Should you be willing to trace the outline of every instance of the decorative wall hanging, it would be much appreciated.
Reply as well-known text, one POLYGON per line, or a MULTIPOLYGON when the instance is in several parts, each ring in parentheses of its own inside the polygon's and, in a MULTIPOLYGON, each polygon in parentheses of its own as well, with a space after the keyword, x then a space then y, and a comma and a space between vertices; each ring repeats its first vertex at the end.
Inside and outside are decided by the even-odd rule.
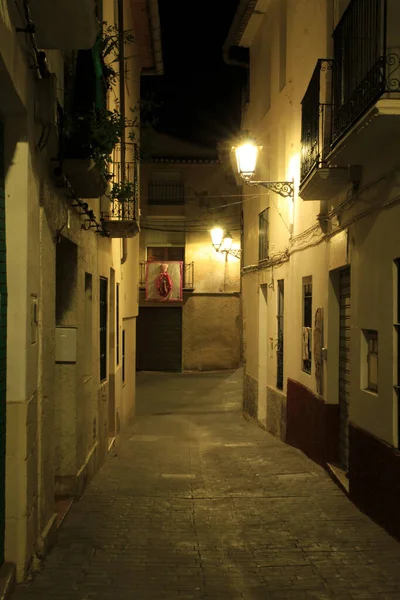
POLYGON ((183 301, 183 261, 167 261, 163 262, 155 261, 148 261, 146 264, 146 300, 152 301, 171 302, 183 301))
POLYGON ((321 397, 323 393, 323 363, 322 359, 323 337, 323 308, 318 308, 315 313, 315 320, 313 336, 314 345, 315 365, 315 372, 317 392, 321 397))

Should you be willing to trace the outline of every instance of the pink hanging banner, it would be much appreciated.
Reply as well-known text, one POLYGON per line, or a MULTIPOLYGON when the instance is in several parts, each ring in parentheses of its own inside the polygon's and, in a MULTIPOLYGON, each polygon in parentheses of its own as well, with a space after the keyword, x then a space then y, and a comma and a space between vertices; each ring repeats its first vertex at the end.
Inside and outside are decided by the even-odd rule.
POLYGON ((183 300, 183 261, 148 261, 146 264, 146 300, 166 302, 175 302, 183 300))

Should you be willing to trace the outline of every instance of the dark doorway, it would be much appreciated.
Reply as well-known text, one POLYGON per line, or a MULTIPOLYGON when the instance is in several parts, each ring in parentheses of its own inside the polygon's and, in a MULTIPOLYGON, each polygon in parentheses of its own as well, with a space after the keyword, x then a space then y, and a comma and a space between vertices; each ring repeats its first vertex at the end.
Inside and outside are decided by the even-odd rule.
POLYGON ((139 313, 137 324, 137 370, 158 371, 181 371, 182 367, 182 309, 179 307, 141 307, 139 313))

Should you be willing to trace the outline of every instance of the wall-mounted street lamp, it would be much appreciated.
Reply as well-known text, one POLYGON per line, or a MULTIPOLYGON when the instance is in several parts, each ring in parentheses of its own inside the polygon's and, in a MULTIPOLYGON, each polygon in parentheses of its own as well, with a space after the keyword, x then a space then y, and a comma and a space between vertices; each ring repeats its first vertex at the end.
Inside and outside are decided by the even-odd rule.
POLYGON ((233 239, 230 233, 218 227, 214 227, 210 232, 211 236, 212 244, 214 248, 217 252, 224 253, 227 255, 229 254, 236 257, 236 258, 240 258, 241 254, 241 249, 233 249, 232 247, 233 239))
POLYGON ((258 153, 262 148, 262 146, 257 146, 255 142, 248 136, 246 136, 239 145, 232 148, 235 151, 237 164, 239 174, 248 186, 262 186, 284 197, 289 197, 294 198, 294 181, 252 181, 256 168, 258 153))

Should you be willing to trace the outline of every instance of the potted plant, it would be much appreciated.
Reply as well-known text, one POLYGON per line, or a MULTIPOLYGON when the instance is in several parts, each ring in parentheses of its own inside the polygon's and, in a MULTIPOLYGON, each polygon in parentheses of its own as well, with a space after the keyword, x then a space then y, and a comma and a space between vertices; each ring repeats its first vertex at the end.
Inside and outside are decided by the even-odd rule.
POLYGON ((113 149, 119 142, 124 129, 127 125, 126 119, 122 118, 119 112, 93 108, 89 113, 76 116, 71 125, 64 129, 64 137, 63 141, 64 151, 64 171, 75 191, 79 196, 88 198, 102 196, 106 191, 108 183, 112 176, 109 170, 111 159, 111 153, 113 149))
POLYGON ((110 191, 109 196, 111 204, 110 215, 115 218, 126 220, 134 220, 136 217, 136 185, 132 182, 113 182, 110 191))
MULTIPOLYGON (((74 77, 74 88, 71 106, 67 107, 67 115, 64 119, 62 139, 61 157, 65 174, 78 196, 86 198, 99 197, 105 193, 112 175, 109 171, 112 151, 123 137, 125 128, 130 127, 130 122, 115 109, 111 111, 106 108, 106 92, 114 86, 117 76, 112 65, 117 60, 120 35, 117 27, 104 24, 103 35, 99 37, 93 50, 79 50, 74 77)), ((133 40, 131 33, 127 31, 123 33, 125 43, 133 40)))

